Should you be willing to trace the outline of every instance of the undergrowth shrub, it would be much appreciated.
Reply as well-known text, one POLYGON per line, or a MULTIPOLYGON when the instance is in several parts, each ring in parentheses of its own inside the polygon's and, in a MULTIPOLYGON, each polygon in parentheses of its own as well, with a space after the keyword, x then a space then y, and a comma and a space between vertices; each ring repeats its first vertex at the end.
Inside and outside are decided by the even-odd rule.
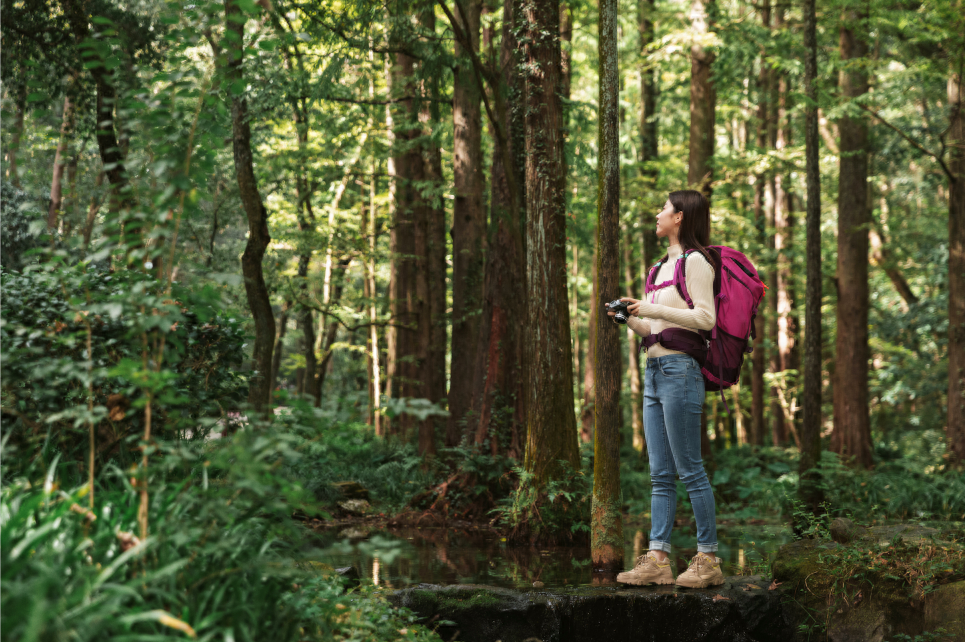
POLYGON ((499 525, 504 528, 510 541, 535 543, 542 545, 588 543, 592 487, 592 480, 582 470, 575 470, 565 462, 560 460, 561 471, 558 479, 552 479, 541 485, 535 483, 535 476, 520 466, 512 469, 519 480, 514 490, 505 498, 499 501, 493 512, 499 525))
POLYGON ((263 641, 439 639, 414 623, 413 615, 391 609, 386 602, 369 594, 347 593, 335 574, 320 574, 301 562, 302 526, 288 518, 292 510, 311 500, 299 483, 280 473, 302 458, 297 435, 261 427, 245 430, 210 447, 181 443, 152 458, 148 537, 142 540, 137 529, 138 489, 130 485, 126 472, 111 466, 99 476, 92 509, 88 509, 89 488, 60 489, 55 461, 46 471, 38 467, 17 478, 8 478, 0 493, 0 618, 5 640, 181 640, 186 638, 263 641))

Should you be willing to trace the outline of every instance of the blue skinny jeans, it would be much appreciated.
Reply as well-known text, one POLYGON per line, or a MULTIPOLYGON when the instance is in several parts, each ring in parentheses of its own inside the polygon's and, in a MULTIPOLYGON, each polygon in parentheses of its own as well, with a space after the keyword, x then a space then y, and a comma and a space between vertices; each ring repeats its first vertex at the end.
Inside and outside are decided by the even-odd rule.
POLYGON ((671 535, 676 509, 676 478, 678 473, 686 488, 694 511, 697 528, 698 551, 708 553, 718 551, 714 496, 702 462, 700 446, 701 415, 705 393, 704 381, 698 362, 690 356, 675 354, 646 359, 644 402, 644 425, 652 480, 650 550, 671 551, 671 535))

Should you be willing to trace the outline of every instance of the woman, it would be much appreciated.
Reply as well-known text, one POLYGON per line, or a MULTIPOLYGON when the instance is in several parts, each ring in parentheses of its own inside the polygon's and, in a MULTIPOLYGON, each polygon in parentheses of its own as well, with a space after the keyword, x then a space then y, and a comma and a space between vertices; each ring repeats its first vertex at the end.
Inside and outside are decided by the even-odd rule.
MULTIPOLYGON (((637 585, 656 583, 698 588, 723 584, 717 541, 714 496, 701 460, 700 443, 701 418, 705 389, 700 363, 688 354, 668 349, 658 342, 648 348, 645 374, 644 421, 652 481, 650 551, 638 558, 634 569, 617 575, 618 582, 637 585), (693 508, 697 527, 698 552, 687 570, 674 581, 668 556, 676 506, 676 478, 678 474, 685 485, 693 508)), ((709 245, 709 201, 697 190, 673 191, 656 219, 656 236, 669 239, 669 252, 661 264, 654 283, 660 285, 673 280, 675 264, 686 251, 686 286, 694 304, 691 310, 674 287, 663 287, 652 292, 643 300, 624 298, 632 315, 627 324, 640 337, 655 335, 668 328, 682 328, 693 331, 713 329, 716 319, 713 290, 714 270, 705 246, 709 245)))

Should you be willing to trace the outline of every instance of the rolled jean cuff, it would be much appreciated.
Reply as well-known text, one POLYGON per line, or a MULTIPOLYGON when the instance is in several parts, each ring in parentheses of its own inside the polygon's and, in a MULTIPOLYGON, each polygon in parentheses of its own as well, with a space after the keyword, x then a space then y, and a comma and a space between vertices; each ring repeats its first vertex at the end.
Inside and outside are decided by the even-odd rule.
MULTIPOLYGON (((718 543, 712 544, 705 544, 707 545, 698 544, 697 548, 698 552, 706 553, 717 552, 718 548, 718 543)), ((653 548, 652 544, 650 548, 653 548)))
MULTIPOLYGON (((671 545, 669 542, 665 542, 653 540, 651 540, 649 546, 649 550, 657 550, 669 553, 671 552, 671 545)), ((714 549, 716 551, 716 544, 714 549)))

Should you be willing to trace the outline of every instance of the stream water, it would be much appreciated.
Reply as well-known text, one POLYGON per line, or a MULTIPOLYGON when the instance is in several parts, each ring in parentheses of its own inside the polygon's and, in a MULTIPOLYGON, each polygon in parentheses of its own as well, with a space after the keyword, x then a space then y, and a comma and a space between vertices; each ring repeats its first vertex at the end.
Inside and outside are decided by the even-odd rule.
MULTIPOLYGON (((342 531, 318 531, 316 544, 325 550, 320 560, 335 567, 356 566, 364 580, 389 588, 402 588, 421 583, 453 584, 470 583, 511 588, 532 587, 534 582, 540 582, 547 588, 592 584, 593 578, 589 547, 552 547, 544 548, 510 545, 494 534, 439 528, 410 528, 372 531, 350 528, 342 531)), ((791 534, 786 525, 720 525, 718 529, 719 557, 723 558, 725 575, 737 575, 742 566, 752 571, 766 565, 780 546, 790 540, 791 534)), ((679 572, 696 552, 696 536, 692 526, 676 526, 673 535, 673 555, 679 572)), ((647 551, 647 528, 625 528, 625 566, 630 567, 637 556, 647 551)))

